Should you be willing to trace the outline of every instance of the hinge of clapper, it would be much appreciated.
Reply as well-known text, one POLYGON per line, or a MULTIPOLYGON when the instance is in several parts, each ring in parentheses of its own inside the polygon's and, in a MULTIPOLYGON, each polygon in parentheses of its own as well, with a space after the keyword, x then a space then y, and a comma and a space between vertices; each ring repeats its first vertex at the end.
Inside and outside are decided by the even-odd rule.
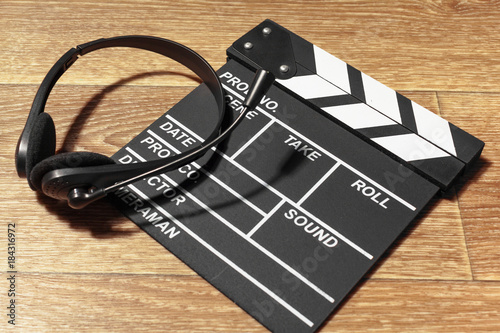
POLYGON ((297 70, 292 44, 290 37, 289 32, 277 24, 269 20, 266 20, 237 40, 228 51, 228 55, 232 58, 239 61, 247 66, 251 66, 253 70, 260 68, 270 71, 277 79, 288 79, 294 76, 297 70))

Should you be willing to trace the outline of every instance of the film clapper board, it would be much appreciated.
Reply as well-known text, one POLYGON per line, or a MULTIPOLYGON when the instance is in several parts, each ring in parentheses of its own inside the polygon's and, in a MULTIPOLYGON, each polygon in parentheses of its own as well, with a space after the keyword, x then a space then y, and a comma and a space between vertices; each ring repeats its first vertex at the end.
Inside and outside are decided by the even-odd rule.
MULTIPOLYGON (((351 290, 438 191, 447 189, 481 154, 483 142, 335 57, 270 20, 266 20, 239 39, 227 50, 228 61, 218 72, 227 94, 229 123, 239 113, 243 99, 256 69, 261 67, 276 72, 277 79, 256 110, 249 113, 228 139, 199 160, 168 173, 142 180, 116 191, 110 198, 121 211, 152 237, 271 331, 310 332, 317 330, 351 290)), ((208 89, 202 84, 115 154, 113 158, 120 164, 156 159, 177 154, 202 142, 216 121, 216 106, 208 89)))

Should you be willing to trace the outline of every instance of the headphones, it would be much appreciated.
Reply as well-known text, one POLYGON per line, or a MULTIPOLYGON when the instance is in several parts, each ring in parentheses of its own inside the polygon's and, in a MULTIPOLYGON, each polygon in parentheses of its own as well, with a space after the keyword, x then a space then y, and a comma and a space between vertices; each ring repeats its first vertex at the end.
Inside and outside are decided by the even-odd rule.
POLYGON ((67 200, 70 207, 79 209, 117 189, 138 180, 176 169, 199 158, 227 137, 230 132, 242 121, 246 112, 255 108, 274 81, 274 75, 262 69, 257 71, 243 104, 244 108, 233 123, 222 132, 221 127, 226 107, 225 94, 218 76, 210 65, 200 55, 183 45, 166 39, 149 36, 121 36, 110 38, 100 39, 80 45, 67 51, 52 67, 42 82, 36 94, 25 126, 17 144, 15 157, 17 173, 21 177, 26 177, 31 188, 55 199, 67 200), (172 59, 187 67, 200 77, 212 93, 218 108, 218 120, 216 125, 203 143, 198 146, 180 154, 157 160, 123 165, 115 163, 111 158, 97 153, 87 152, 72 152, 55 154, 56 135, 54 121, 44 110, 49 94, 59 78, 79 57, 96 50, 111 47, 126 47, 142 49, 157 53, 172 59))

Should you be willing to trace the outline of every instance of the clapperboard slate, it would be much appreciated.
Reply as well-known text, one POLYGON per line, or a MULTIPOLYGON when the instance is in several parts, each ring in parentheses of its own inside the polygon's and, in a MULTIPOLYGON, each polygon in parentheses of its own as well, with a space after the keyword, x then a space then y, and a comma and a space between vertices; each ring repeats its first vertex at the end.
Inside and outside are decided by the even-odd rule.
MULTIPOLYGON (((250 113, 228 139, 201 159, 175 171, 145 179, 121 189, 112 196, 113 202, 136 224, 270 330, 292 332, 311 332, 317 330, 344 298, 437 192, 447 189, 480 154, 483 142, 272 21, 266 20, 234 43, 228 50, 228 61, 218 72, 227 93, 229 122, 239 113, 243 99, 256 69, 262 67, 275 73, 277 79, 256 110, 250 113)), ((132 163, 174 155, 202 142, 216 122, 216 106, 208 89, 202 84, 113 156, 118 163, 132 163)))

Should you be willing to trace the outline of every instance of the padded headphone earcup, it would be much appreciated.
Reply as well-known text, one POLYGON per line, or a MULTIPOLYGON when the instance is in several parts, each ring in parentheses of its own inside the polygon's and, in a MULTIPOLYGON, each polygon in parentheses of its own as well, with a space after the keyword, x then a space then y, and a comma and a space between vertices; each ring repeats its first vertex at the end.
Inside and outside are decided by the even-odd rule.
POLYGON ((28 179, 28 182, 33 189, 33 186, 29 180, 31 172, 35 165, 41 161, 55 154, 56 139, 56 135, 54 123, 51 117, 48 113, 43 112, 38 115, 30 133, 26 157, 26 175, 28 179))
POLYGON ((68 152, 54 155, 38 163, 32 170, 29 178, 32 186, 37 190, 42 191, 42 179, 45 174, 53 170, 67 168, 72 168, 103 165, 116 163, 109 157, 97 153, 87 152, 68 152))

